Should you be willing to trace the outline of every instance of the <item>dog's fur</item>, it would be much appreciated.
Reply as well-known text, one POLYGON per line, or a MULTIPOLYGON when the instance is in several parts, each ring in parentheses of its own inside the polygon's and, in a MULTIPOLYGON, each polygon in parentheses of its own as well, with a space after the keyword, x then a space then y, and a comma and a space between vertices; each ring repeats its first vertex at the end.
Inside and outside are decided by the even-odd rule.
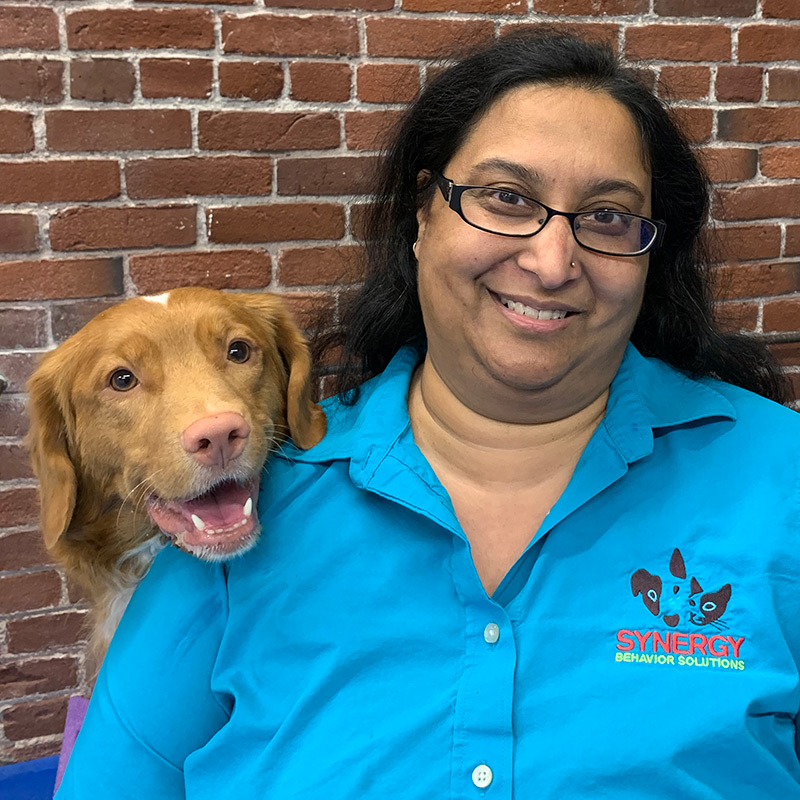
POLYGON ((101 313, 59 347, 46 355, 28 383, 31 426, 28 440, 33 468, 40 483, 41 527, 47 550, 88 594, 94 608, 93 646, 100 655, 105 648, 134 588, 146 572, 156 553, 170 541, 203 559, 217 560, 237 555, 252 546, 258 535, 257 514, 245 511, 234 530, 194 528, 189 511, 199 503, 222 508, 215 491, 235 499, 257 498, 258 480, 270 450, 289 436, 302 449, 315 445, 324 435, 326 422, 322 409, 310 399, 311 364, 306 344, 279 297, 267 294, 235 294, 197 288, 182 288, 153 298, 132 298, 101 313), (221 418, 245 420, 237 453, 207 464, 187 448, 185 435, 190 426, 221 418), (134 386, 120 390, 120 368, 135 375, 134 386), (246 361, 239 360, 246 348, 231 342, 245 342, 252 348, 246 361))

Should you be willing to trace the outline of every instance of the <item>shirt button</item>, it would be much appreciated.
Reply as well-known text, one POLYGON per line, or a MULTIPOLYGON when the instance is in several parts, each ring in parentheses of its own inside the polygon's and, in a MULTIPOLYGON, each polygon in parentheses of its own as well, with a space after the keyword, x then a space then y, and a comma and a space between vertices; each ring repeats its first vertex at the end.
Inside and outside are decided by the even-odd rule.
POLYGON ((476 767, 473 771, 472 776, 472 780, 475 786, 479 788, 485 788, 489 786, 493 779, 493 774, 491 768, 484 764, 483 764, 476 767))
POLYGON ((487 643, 492 644, 496 643, 500 636, 500 629, 498 625, 494 623, 489 623, 484 630, 484 638, 487 643))

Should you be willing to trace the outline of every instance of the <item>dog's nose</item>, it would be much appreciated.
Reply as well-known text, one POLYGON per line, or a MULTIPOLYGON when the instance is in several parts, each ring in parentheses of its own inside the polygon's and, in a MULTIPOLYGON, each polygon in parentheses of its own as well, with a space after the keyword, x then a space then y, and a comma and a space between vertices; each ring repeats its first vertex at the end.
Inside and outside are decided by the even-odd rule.
POLYGON ((233 412, 225 412, 199 419, 189 425, 181 435, 181 443, 186 452, 192 455, 197 461, 205 466, 225 467, 242 453, 247 439, 250 433, 250 426, 240 414, 233 412))

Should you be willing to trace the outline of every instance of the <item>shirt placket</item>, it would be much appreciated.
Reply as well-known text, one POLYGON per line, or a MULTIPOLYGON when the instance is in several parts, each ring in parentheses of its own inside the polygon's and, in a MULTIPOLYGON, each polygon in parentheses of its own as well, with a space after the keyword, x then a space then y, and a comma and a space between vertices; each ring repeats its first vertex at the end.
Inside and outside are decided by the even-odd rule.
POLYGON ((508 800, 512 797, 514 752, 512 722, 514 679, 517 655, 511 620, 502 607, 490 599, 483 590, 473 564, 468 545, 462 539, 455 539, 452 566, 454 582, 464 610, 465 640, 464 668, 457 689, 455 709, 453 755, 451 767, 451 797, 466 800, 484 797, 494 800, 508 800))

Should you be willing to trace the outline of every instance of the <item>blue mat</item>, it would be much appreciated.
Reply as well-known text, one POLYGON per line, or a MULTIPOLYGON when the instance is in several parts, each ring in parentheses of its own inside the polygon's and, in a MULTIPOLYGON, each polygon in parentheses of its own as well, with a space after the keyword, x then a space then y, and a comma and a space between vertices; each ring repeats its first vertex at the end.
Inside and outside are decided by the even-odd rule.
POLYGON ((51 800, 53 792, 59 757, 54 756, 37 759, 0 767, 0 799, 5 800, 51 800))

